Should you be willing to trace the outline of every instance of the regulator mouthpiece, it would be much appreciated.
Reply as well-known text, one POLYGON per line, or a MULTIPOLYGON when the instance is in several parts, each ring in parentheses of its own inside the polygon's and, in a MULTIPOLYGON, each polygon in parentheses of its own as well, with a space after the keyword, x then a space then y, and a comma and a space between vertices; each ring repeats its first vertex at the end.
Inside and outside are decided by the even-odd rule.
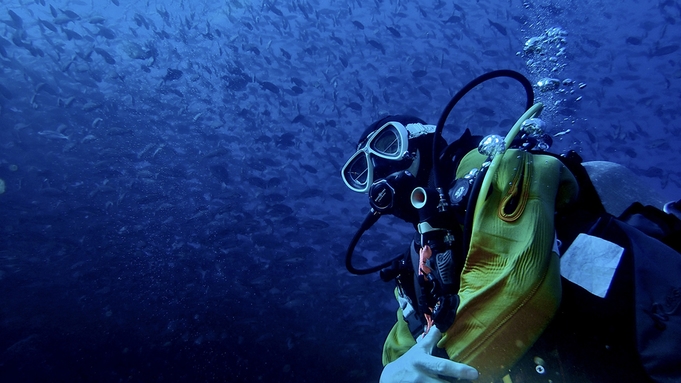
POLYGON ((370 204, 374 210, 381 214, 390 214, 411 223, 416 223, 418 219, 418 214, 410 205, 409 199, 412 192, 417 185, 416 177, 408 171, 401 171, 392 174, 383 179, 372 184, 368 192, 370 204))

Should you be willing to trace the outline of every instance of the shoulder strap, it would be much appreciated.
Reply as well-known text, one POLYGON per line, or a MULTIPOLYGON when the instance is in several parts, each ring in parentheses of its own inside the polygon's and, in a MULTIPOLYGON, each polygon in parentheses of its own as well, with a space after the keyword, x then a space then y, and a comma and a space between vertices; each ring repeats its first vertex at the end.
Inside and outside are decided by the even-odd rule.
POLYGON ((675 216, 664 212, 656 207, 650 206, 645 206, 637 201, 623 212, 619 219, 634 227, 647 235, 657 239, 681 254, 681 220, 675 216))

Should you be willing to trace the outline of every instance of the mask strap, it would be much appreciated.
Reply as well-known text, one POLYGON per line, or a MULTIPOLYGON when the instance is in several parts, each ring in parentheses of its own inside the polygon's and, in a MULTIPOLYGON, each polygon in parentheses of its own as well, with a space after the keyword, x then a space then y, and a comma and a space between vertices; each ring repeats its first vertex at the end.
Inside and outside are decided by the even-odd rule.
POLYGON ((436 125, 426 125, 419 123, 412 123, 405 126, 408 133, 409 139, 416 138, 428 134, 435 133, 436 125))

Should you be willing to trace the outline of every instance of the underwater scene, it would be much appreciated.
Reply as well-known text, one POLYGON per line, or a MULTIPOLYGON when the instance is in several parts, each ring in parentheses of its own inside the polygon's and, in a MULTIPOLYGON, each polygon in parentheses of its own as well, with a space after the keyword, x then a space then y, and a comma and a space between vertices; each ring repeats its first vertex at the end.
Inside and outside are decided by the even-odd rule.
MULTIPOLYGON (((396 319, 395 284, 383 282, 378 274, 357 277, 346 270, 346 250, 370 208, 366 195, 348 190, 340 172, 369 124, 387 115, 413 115, 435 126, 451 98, 475 77, 500 69, 517 71, 530 79, 554 154, 574 150, 586 161, 611 161, 625 166, 633 176, 622 182, 648 190, 664 202, 681 199, 681 3, 672 0, 578 1, 525 0, 447 1, 222 0, 218 2, 186 0, 1 0, 0 15, 0 382, 379 382, 383 345, 396 319)), ((506 135, 525 110, 526 92, 516 80, 498 77, 474 89, 455 106, 445 123, 443 137, 450 143, 469 129, 474 135, 506 135)), ((415 229, 398 218, 386 217, 365 234, 355 249, 353 263, 361 267, 383 263, 405 251, 415 229)))

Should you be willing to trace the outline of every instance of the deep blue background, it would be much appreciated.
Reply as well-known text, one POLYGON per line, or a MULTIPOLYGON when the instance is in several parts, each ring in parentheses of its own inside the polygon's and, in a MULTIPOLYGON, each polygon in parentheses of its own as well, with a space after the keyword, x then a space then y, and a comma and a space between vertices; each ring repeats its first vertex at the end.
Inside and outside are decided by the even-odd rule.
MULTIPOLYGON (((366 197, 346 190, 338 172, 367 124, 387 113, 413 114, 434 123, 453 94, 472 78, 494 69, 515 69, 535 82, 547 77, 570 81, 549 92, 536 91, 551 134, 570 132, 556 137, 555 152, 575 148, 585 159, 621 162, 642 178, 637 181, 671 199, 681 197, 679 122, 681 7, 677 1, 485 1, 456 5, 446 1, 225 1, 92 1, 38 2, 2 1, 0 9, 0 175, 6 188, 0 199, 0 381, 18 381, 197 381, 370 382, 379 379, 381 345, 396 316, 391 287, 374 276, 352 277, 343 269, 344 250, 367 209, 366 197), (534 36, 544 40, 541 52, 523 52, 525 42, 534 36), (558 40, 546 37, 552 27, 567 33, 558 40)), ((454 110, 446 131, 450 139, 468 128, 479 134, 505 133, 522 111, 524 95, 518 83, 498 79, 474 91, 454 110)), ((357 253, 373 264, 401 251, 409 239, 409 226, 385 219, 361 241, 357 253)))

